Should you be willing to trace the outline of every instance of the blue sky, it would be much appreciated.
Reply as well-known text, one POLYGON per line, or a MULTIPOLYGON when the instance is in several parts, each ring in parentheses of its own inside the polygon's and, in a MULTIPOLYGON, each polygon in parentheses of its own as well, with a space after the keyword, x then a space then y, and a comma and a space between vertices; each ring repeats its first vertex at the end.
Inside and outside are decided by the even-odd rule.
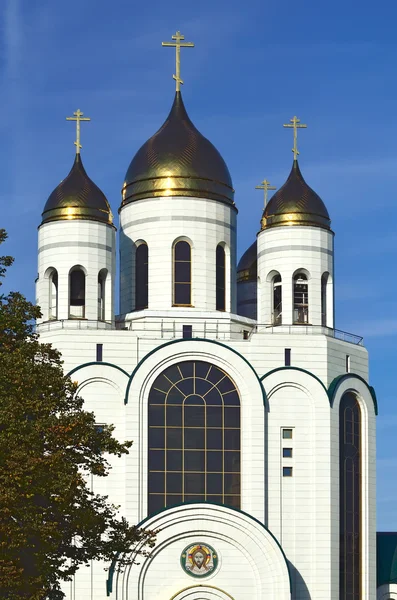
POLYGON ((37 263, 37 232, 41 211, 50 192, 69 171, 74 157, 74 126, 64 120, 78 107, 93 120, 82 129, 83 157, 87 171, 106 194, 116 215, 120 200, 120 190, 127 167, 138 147, 161 126, 173 100, 174 51, 160 46, 179 28, 196 47, 182 52, 183 97, 192 120, 222 153, 232 174, 239 214, 239 255, 255 238, 261 213, 262 194, 253 188, 265 177, 279 188, 290 171, 292 135, 281 126, 296 113, 309 128, 300 134, 300 165, 307 182, 320 194, 329 209, 336 238, 336 294, 337 328, 363 335, 370 353, 370 378, 377 391, 380 407, 378 422, 378 529, 397 530, 397 452, 393 436, 397 426, 396 396, 394 387, 397 335, 397 245, 396 241, 397 167, 396 77, 397 47, 395 32, 397 5, 393 0, 374 2, 262 0, 153 1, 149 3, 120 0, 3 0, 0 7, 0 124, 1 224, 10 234, 5 250, 17 259, 8 276, 6 288, 19 289, 33 300, 37 263))

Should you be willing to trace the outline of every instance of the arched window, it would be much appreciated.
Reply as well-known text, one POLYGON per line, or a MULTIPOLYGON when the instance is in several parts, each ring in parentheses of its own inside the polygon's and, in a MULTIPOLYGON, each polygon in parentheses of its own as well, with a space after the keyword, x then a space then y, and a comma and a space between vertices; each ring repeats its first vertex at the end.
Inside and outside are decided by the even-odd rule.
POLYGON ((306 274, 300 272, 294 275, 293 282, 294 287, 293 292, 294 307, 293 316, 293 320, 294 324, 308 324, 308 282, 306 274))
POLYGON ((339 446, 340 460, 340 591, 339 600, 361 600, 361 536, 360 532, 361 510, 361 411, 355 395, 351 392, 347 392, 342 397, 340 407, 339 446))
POLYGON ((107 269, 102 269, 98 274, 98 320, 105 321, 105 287, 107 275, 107 269))
POLYGON ((70 271, 69 278, 69 318, 85 318, 85 274, 81 267, 76 266, 70 271))
POLYGON ((272 321, 273 325, 282 325, 282 282, 280 274, 278 274, 273 277, 272 282, 272 321))
POLYGON ((56 269, 53 269, 50 274, 49 279, 49 314, 48 316, 49 320, 56 320, 58 317, 58 274, 56 269))
POLYGON ((153 513, 163 508, 184 502, 207 501, 240 508, 240 399, 234 383, 225 372, 210 363, 199 361, 184 361, 167 368, 155 381, 150 391, 148 411, 149 437, 148 512, 153 513))
POLYGON ((173 306, 191 306, 191 245, 186 241, 179 241, 175 243, 173 251, 174 272, 173 295, 173 306))
POLYGON ((327 325, 327 287, 329 275, 328 273, 324 273, 321 278, 321 320, 322 326, 326 327, 327 325))
POLYGON ((148 308, 148 247, 146 243, 141 243, 136 250, 136 260, 135 283, 135 291, 136 295, 135 310, 140 310, 148 308))
POLYGON ((225 298, 226 290, 226 256, 224 247, 222 245, 218 244, 216 248, 216 310, 225 311, 226 307, 226 296, 225 298))

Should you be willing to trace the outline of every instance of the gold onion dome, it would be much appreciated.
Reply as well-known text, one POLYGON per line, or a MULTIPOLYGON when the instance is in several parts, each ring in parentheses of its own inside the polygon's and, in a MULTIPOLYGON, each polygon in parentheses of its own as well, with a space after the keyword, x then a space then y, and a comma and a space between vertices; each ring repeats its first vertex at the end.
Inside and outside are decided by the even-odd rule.
POLYGON ((272 197, 266 206, 264 210, 261 222, 261 230, 276 226, 295 225, 304 225, 313 226, 330 229, 331 222, 326 206, 319 196, 306 183, 301 173, 297 160, 295 158, 289 177, 285 183, 272 197))
POLYGON ((234 192, 230 174, 225 162, 213 144, 198 131, 188 116, 182 99, 181 92, 177 91, 170 113, 163 125, 137 152, 128 169, 122 191, 122 206, 134 201, 154 197, 177 196, 207 198, 234 205, 234 192))
POLYGON ((103 193, 88 176, 83 166, 80 154, 77 153, 71 170, 68 175, 55 189, 48 198, 42 214, 42 224, 47 222, 59 220, 75 220, 80 219, 99 221, 105 223, 112 224, 112 215, 109 203, 103 193))
POLYGON ((251 246, 246 250, 240 259, 237 268, 237 282, 239 283, 245 281, 257 281, 257 240, 255 240, 251 246))

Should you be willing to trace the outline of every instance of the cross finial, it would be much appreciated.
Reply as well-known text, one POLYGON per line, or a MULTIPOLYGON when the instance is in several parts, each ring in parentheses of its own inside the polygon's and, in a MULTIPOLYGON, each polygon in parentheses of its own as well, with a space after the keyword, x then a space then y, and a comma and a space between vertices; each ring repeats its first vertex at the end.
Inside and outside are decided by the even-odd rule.
POLYGON ((82 147, 80 143, 80 122, 83 121, 89 121, 92 119, 85 117, 83 117, 83 113, 78 108, 77 111, 72 114, 75 116, 70 117, 66 117, 66 120, 71 121, 76 121, 76 142, 75 140, 74 144, 76 147, 76 154, 79 154, 82 147))
POLYGON ((297 146, 297 132, 298 128, 307 128, 307 124, 302 124, 300 123, 300 119, 295 116, 289 121, 292 123, 288 124, 283 124, 283 127, 289 128, 293 128, 294 132, 294 145, 292 151, 294 154, 294 160, 297 160, 297 155, 298 157, 299 153, 297 146))
POLYGON ((180 47, 194 47, 194 43, 188 42, 183 42, 185 36, 181 34, 178 30, 175 35, 172 35, 172 39, 176 42, 162 42, 162 46, 172 47, 176 47, 176 72, 173 76, 176 82, 176 92, 180 91, 180 84, 183 84, 183 81, 180 76, 180 47))
POLYGON ((261 184, 255 187, 255 189, 260 189, 264 190, 264 208, 266 207, 268 199, 268 190, 276 190, 277 188, 273 186, 272 187, 270 183, 268 180, 264 179, 261 183, 261 184))

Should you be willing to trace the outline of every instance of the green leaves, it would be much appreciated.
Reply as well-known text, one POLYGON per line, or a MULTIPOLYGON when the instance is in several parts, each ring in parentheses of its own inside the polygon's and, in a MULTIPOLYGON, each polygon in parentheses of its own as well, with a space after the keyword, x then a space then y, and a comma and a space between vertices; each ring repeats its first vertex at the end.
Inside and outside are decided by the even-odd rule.
MULTIPOLYGON (((154 532, 136 529, 118 515, 117 508, 109 504, 106 497, 92 493, 87 485, 88 475, 107 476, 110 467, 106 457, 110 455, 121 456, 128 453, 133 442, 120 443, 113 436, 113 426, 96 427, 94 414, 83 410, 83 400, 76 395, 76 385, 63 375, 62 362, 59 352, 48 344, 42 344, 35 333, 34 321, 40 314, 39 309, 27 301, 21 294, 16 292, 0 297, 0 587, 0 597, 5 600, 38 600, 62 598, 60 582, 71 578, 78 568, 98 558, 110 562, 116 554, 129 557, 131 548, 138 545, 140 554, 146 553, 154 542, 154 532)), ((0 278, 12 261, 11 257, 1 257, 0 262, 0 278)), ((0 230, 0 242, 6 238, 5 230, 0 230)), ((121 567, 128 562, 128 558, 119 560, 121 567)))

